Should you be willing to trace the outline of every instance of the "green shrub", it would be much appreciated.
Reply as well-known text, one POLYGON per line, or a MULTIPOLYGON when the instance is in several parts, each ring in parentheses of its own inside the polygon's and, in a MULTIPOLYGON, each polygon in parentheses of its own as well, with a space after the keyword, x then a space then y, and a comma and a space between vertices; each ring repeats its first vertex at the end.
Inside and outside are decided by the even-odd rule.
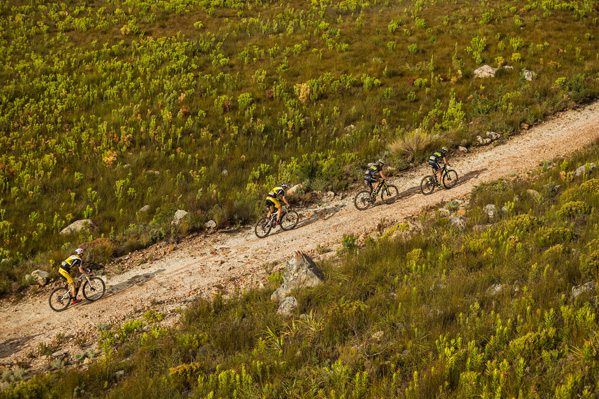
POLYGON ((591 214, 591 207, 586 203, 582 201, 571 201, 563 205, 558 213, 559 215, 564 217, 569 218, 582 215, 591 214))
POLYGON ((543 247, 548 247, 560 243, 569 243, 573 238, 573 234, 571 230, 567 228, 557 227, 548 227, 542 229, 537 232, 536 237, 539 243, 543 247))

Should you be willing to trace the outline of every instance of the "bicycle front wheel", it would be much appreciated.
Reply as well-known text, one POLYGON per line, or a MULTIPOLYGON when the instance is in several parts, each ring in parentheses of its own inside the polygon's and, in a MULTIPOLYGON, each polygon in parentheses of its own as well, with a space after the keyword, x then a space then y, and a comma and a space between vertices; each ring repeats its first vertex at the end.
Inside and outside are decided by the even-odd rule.
POLYGON ((290 230, 296 227, 298 223, 299 219, 299 217, 298 213, 292 210, 288 210, 286 214, 282 217, 280 225, 283 230, 290 230))
POLYGON ((87 300, 91 301, 95 301, 103 297, 105 290, 105 283, 101 278, 97 277, 93 277, 89 279, 91 280, 85 282, 82 288, 83 295, 87 300))
POLYGON ((393 185, 388 185, 386 189, 384 187, 381 194, 382 201, 386 204, 390 204, 395 202, 399 197, 399 191, 397 187, 393 185))
POLYGON ((449 189, 453 187, 457 184, 458 179, 458 175, 456 171, 454 170, 447 170, 447 171, 443 176, 443 184, 446 189, 449 189))
POLYGON ((364 210, 368 208, 371 204, 371 195, 369 191, 368 190, 364 190, 364 191, 359 192, 356 196, 354 200, 354 204, 357 209, 360 210, 364 210))
POLYGON ((261 217, 263 218, 259 219, 255 226, 255 233, 258 238, 265 238, 270 232, 272 227, 270 222, 270 218, 265 217, 261 217))
POLYGON ((60 287, 53 290, 49 298, 49 305, 51 309, 57 312, 64 311, 69 305, 71 297, 68 288, 64 287, 60 287))
POLYGON ((421 191, 423 195, 428 195, 432 193, 435 189, 436 184, 433 176, 427 176, 422 179, 420 187, 421 191))

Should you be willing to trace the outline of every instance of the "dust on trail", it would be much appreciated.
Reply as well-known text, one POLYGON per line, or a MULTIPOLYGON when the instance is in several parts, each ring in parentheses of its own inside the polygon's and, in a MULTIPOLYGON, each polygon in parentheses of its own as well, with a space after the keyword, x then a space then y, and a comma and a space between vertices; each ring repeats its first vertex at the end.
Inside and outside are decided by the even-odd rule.
POLYGON ((139 310, 154 305, 167 314, 184 307, 197 295, 209 297, 223 288, 233 292, 237 288, 243 290, 262 285, 268 275, 264 264, 281 264, 297 250, 313 254, 318 246, 336 248, 345 234, 359 234, 374 230, 382 218, 402 220, 438 203, 467 196, 476 185, 533 169, 543 161, 567 155, 592 143, 599 138, 599 101, 584 108, 563 113, 500 145, 480 148, 469 154, 450 154, 450 161, 461 176, 457 186, 450 190, 440 190, 429 196, 421 195, 418 188, 421 178, 429 172, 429 166, 423 165, 391 181, 398 186, 402 199, 391 205, 376 206, 361 213, 353 205, 353 192, 343 199, 335 199, 318 208, 297 210, 304 216, 295 230, 285 232, 277 231, 264 239, 258 239, 250 227, 231 234, 221 233, 187 238, 161 259, 140 264, 119 275, 110 276, 107 280, 107 296, 96 303, 83 302, 60 313, 53 312, 46 303, 50 289, 32 298, 24 298, 16 304, 7 299, 0 302, 0 364, 13 364, 17 361, 27 360, 26 355, 35 351, 40 343, 50 343, 59 333, 67 335, 82 331, 90 342, 97 338, 97 323, 121 322, 132 315, 139 317, 139 310))

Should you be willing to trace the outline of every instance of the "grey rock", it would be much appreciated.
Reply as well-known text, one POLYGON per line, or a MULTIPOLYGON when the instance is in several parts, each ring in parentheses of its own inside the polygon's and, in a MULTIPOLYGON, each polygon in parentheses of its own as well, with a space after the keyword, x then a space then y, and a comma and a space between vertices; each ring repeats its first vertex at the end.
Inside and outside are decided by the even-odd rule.
POLYGON ((34 278, 37 284, 41 286, 44 286, 47 282, 49 277, 49 273, 45 271, 41 270, 35 270, 30 274, 32 278, 34 278))
POLYGON ((587 165, 583 165, 579 167, 575 170, 575 176, 580 176, 595 169, 596 167, 595 163, 589 163, 587 168, 587 165))
POLYGON ((208 229, 216 228, 217 224, 214 220, 210 220, 204 224, 204 226, 207 230, 208 229))
POLYGON ((2 264, 10 262, 11 261, 7 258, 3 258, 0 262, 0 264, 2 264))
POLYGON ((96 227, 91 219, 82 219, 74 222, 60 231, 59 235, 66 235, 74 233, 78 233, 83 230, 87 230, 88 231, 96 227))
POLYGON ((483 209, 483 210, 489 217, 490 218, 494 218, 496 213, 496 206, 493 204, 487 204, 483 209))
POLYGON ((331 191, 330 191, 323 195, 323 200, 329 202, 333 200, 335 196, 335 193, 331 191))
POLYGON ((145 205, 141 208, 140 208, 138 212, 141 213, 145 213, 149 211, 150 210, 150 206, 149 205, 145 205))
POLYGON ((513 71, 514 69, 514 67, 513 66, 506 65, 502 67, 504 70, 510 71, 513 71))
POLYGON ((460 216, 455 216, 449 219, 449 220, 451 224, 452 225, 461 229, 464 229, 466 226, 466 222, 464 217, 460 216))
POLYGON ((527 189, 527 194, 531 196, 532 198, 538 202, 541 201, 542 197, 540 193, 538 191, 531 189, 527 189))
POLYGON ((88 357, 87 357, 83 360, 83 364, 86 365, 88 365, 92 363, 92 360, 88 357))
POLYGON ((351 132, 356 129, 355 125, 351 124, 347 126, 343 129, 347 132, 351 132))
POLYGON ((288 296, 284 298, 283 298, 278 308, 277 313, 277 314, 286 316, 292 314, 298 306, 298 303, 296 298, 292 296, 288 296))
POLYGON ((492 141, 492 139, 487 137, 488 138, 484 138, 480 136, 477 136, 477 141, 482 145, 486 145, 491 143, 492 141))
POLYGON ((221 173, 223 176, 227 176, 228 175, 228 171, 227 169, 223 169, 221 173))
POLYGON ((507 213, 509 212, 509 210, 507 206, 504 206, 501 208, 502 212, 507 213))
POLYGON ((160 175, 160 171, 154 170, 148 170, 146 171, 145 172, 145 173, 150 174, 156 175, 156 176, 160 175))
POLYGON ((474 78, 494 78, 497 70, 497 68, 494 68, 488 65, 485 65, 481 67, 474 70, 474 78))
POLYGON ((494 141, 499 139, 501 136, 500 134, 495 132, 489 131, 487 131, 486 134, 487 137, 494 141))
POLYGON ((271 300, 278 301, 287 296, 292 290, 297 289, 318 286, 324 279, 324 273, 316 265, 310 257, 305 254, 298 251, 292 259, 287 261, 286 270, 283 276, 283 283, 271 296, 271 300))
POLYGON ((183 220, 184 218, 188 217, 189 213, 187 211, 183 210, 177 210, 174 215, 171 224, 176 226, 180 224, 183 220))
POLYGON ((286 194, 291 195, 298 195, 303 194, 305 190, 303 185, 299 184, 297 184, 287 190, 286 194))
POLYGON ((439 208, 438 211, 439 212, 441 216, 446 216, 446 217, 450 215, 451 213, 451 211, 447 209, 443 208, 439 208))
POLYGON ((487 294, 491 296, 495 296, 499 294, 504 288, 505 287, 501 284, 495 284, 493 285, 487 289, 487 294))
POLYGON ((467 148, 463 146, 459 146, 458 149, 460 151, 466 153, 468 152, 468 148, 467 148))
POLYGON ((119 379, 123 377, 124 377, 125 373, 125 371, 123 370, 119 370, 115 372, 115 377, 116 375, 117 379, 119 379))
POLYGON ((528 70, 524 70, 523 73, 524 78, 528 81, 532 81, 536 75, 533 71, 528 70))
POLYGON ((585 293, 591 293, 595 291, 595 283, 591 281, 588 282, 582 285, 578 286, 572 288, 572 298, 575 299, 579 296, 585 293))

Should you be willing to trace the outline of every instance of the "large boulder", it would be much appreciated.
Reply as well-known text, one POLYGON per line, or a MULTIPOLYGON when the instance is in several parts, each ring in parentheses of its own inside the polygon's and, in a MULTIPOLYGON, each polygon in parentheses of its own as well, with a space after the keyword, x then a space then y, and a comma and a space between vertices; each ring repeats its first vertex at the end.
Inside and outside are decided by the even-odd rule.
POLYGON ((183 210, 177 210, 174 215, 171 224, 175 226, 178 226, 182 222, 184 218, 188 217, 189 213, 187 211, 183 210))
POLYGON ((586 293, 593 293, 595 290, 595 283, 591 281, 582 285, 573 287, 572 290, 572 298, 575 299, 579 296, 586 293))
POLYGON ((43 286, 47 283, 49 277, 49 273, 45 271, 41 270, 34 270, 29 276, 34 279, 34 280, 38 285, 43 286))
POLYGON ((288 297, 283 298, 283 300, 281 301, 277 311, 277 314, 286 316, 292 314, 298 306, 298 303, 296 298, 292 296, 288 296, 288 297))
POLYGON ((532 81, 536 75, 533 71, 528 70, 524 70, 523 73, 524 78, 528 81, 532 81))
POLYGON ((299 184, 297 184, 287 190, 286 193, 288 195, 300 195, 304 193, 305 191, 303 185, 299 184))
POLYGON ((494 78, 497 70, 497 68, 494 68, 488 65, 485 65, 473 71, 475 79, 476 78, 494 78))
POLYGON ((310 257, 305 254, 297 251, 293 259, 287 261, 286 270, 283 276, 283 283, 271 296, 271 300, 275 301, 279 301, 287 296, 292 290, 297 289, 318 286, 324 279, 324 273, 316 265, 310 257))
POLYGON ((95 228, 94 222, 90 219, 82 219, 74 222, 60 231, 59 235, 67 235, 73 233, 78 233, 83 230, 87 230, 88 231, 95 228))

